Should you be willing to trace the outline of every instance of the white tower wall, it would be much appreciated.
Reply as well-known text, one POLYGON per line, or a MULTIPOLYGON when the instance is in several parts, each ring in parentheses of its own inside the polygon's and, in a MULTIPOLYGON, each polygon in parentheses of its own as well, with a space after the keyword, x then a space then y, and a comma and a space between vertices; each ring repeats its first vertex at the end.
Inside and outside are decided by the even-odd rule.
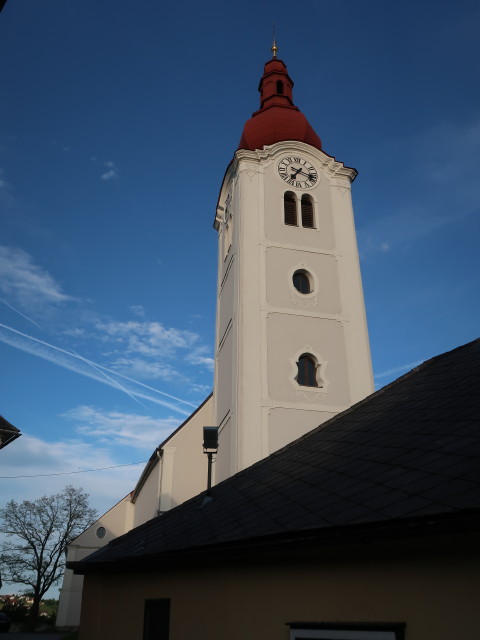
POLYGON ((368 338, 351 200, 350 186, 357 172, 304 142, 285 141, 256 151, 238 150, 228 170, 221 189, 215 224, 219 237, 217 320, 214 398, 215 423, 220 427, 220 444, 216 467, 216 481, 221 480, 261 459, 373 392, 373 385, 368 338), (279 160, 289 156, 301 157, 316 167, 319 176, 314 186, 302 189, 287 184, 278 173, 279 160), (284 219, 284 195, 287 190, 295 193, 299 202, 305 192, 313 198, 315 229, 285 225, 284 219), (304 353, 312 354, 318 362, 319 387, 301 386, 296 382, 298 357, 304 353), (313 287, 312 293, 300 294, 293 285, 292 276, 296 270, 308 271, 313 287))

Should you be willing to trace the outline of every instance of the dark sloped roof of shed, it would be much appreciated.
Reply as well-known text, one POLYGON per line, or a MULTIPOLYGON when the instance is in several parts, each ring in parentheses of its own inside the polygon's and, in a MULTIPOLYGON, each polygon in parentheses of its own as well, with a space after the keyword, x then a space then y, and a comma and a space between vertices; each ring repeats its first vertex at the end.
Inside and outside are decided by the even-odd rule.
POLYGON ((19 429, 13 425, 2 416, 0 416, 0 449, 10 443, 21 435, 22 435, 19 429))
POLYGON ((112 564, 136 562, 141 558, 159 559, 174 554, 247 544, 252 541, 315 535, 334 529, 350 529, 375 524, 398 526, 416 519, 478 514, 480 507, 480 339, 431 359, 289 445, 214 487, 211 501, 205 501, 205 492, 116 539, 84 560, 70 566, 80 572, 112 564))

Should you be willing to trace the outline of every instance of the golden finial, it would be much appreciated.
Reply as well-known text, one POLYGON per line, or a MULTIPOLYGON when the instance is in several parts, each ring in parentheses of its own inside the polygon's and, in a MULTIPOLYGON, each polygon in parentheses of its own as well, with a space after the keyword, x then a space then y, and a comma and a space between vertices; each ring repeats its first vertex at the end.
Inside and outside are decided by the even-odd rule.
POLYGON ((275 25, 274 23, 273 25, 273 44, 271 49, 273 56, 273 58, 276 58, 278 48, 276 44, 275 25))

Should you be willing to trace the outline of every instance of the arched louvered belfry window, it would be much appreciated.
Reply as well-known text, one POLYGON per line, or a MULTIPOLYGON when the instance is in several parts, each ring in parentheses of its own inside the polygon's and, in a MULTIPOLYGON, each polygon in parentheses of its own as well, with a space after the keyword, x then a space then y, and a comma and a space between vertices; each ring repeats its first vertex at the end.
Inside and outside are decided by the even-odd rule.
POLYGON ((314 357, 309 354, 302 354, 299 358, 297 364, 298 369, 297 382, 300 386, 318 387, 317 376, 316 378, 317 370, 317 366, 314 357))
POLYGON ((297 203, 296 198, 293 192, 286 192, 284 195, 284 222, 286 225, 297 226, 297 203))
POLYGON ((282 81, 281 80, 277 80, 276 83, 276 93, 282 95, 283 95, 284 91, 284 86, 282 81))
POLYGON ((304 194, 302 197, 301 204, 302 227, 307 228, 315 228, 314 213, 313 201, 311 196, 304 194))

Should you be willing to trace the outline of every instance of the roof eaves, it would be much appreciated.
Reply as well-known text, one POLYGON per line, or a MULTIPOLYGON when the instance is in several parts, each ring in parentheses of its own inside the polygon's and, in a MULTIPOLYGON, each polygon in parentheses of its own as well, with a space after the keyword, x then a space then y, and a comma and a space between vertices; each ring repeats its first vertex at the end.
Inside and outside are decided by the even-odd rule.
POLYGON ((325 550, 332 547, 352 544, 371 545, 377 542, 399 539, 424 538, 434 536, 479 534, 480 530, 480 508, 443 514, 414 517, 368 523, 335 526, 287 532, 251 538, 149 554, 135 555, 105 561, 86 558, 80 561, 67 562, 67 567, 78 574, 94 573, 98 571, 111 571, 146 568, 157 564, 163 567, 186 565, 194 562, 235 560, 257 553, 260 558, 274 557, 281 553, 283 557, 287 549, 294 551, 310 550, 314 548, 325 550))

